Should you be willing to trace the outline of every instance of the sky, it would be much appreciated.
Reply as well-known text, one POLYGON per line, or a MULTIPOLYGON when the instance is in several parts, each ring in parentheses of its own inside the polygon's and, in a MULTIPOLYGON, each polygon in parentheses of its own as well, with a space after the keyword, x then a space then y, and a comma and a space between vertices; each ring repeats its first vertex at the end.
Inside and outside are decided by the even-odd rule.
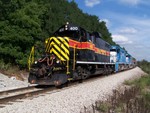
POLYGON ((125 47, 128 52, 129 53, 138 60, 142 60, 144 59, 148 61, 150 61, 150 0, 74 0, 78 5, 79 8, 85 13, 87 13, 91 15, 95 15, 99 17, 100 21, 105 21, 110 33, 112 34, 113 41, 114 41, 122 47, 125 47))

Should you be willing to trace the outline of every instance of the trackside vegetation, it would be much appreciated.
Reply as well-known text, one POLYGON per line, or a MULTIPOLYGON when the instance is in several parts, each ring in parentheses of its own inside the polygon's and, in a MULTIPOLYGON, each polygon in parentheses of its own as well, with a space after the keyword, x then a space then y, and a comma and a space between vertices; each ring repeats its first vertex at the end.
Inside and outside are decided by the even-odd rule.
POLYGON ((63 25, 67 22, 73 23, 84 28, 90 32, 95 31, 99 31, 102 35, 104 40, 108 41, 111 44, 115 44, 112 40, 111 34, 108 30, 106 26, 106 23, 97 17, 98 16, 88 14, 83 12, 74 1, 75 0, 70 1, 66 0, 0 0, 0 64, 4 65, 0 68, 3 69, 8 69, 10 65, 15 65, 19 67, 21 69, 23 69, 27 67, 27 60, 29 56, 31 48, 34 45, 39 45, 43 46, 43 43, 45 39, 50 37, 59 27, 63 25))
POLYGON ((145 75, 140 78, 133 80, 125 81, 125 88, 122 92, 122 88, 121 90, 115 90, 113 91, 113 95, 109 97, 107 101, 99 101, 95 102, 95 105, 92 105, 92 109, 88 110, 88 108, 84 108, 84 112, 87 113, 93 113, 97 112, 102 113, 150 113, 150 69, 150 62, 149 62, 145 60, 138 62, 138 66, 144 71, 148 74, 145 75))

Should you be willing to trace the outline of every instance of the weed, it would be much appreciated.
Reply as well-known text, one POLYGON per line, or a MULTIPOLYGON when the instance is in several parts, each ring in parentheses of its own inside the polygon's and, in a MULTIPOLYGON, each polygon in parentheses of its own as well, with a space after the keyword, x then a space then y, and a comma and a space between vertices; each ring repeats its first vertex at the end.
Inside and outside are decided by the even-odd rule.
POLYGON ((0 60, 0 70, 8 70, 11 66, 11 64, 9 63, 5 64, 3 60, 0 60))

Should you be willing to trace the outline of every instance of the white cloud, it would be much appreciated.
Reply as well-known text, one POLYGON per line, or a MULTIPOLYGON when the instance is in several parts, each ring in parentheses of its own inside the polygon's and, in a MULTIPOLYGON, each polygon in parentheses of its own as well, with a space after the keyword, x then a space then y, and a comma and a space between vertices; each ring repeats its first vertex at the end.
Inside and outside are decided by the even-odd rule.
POLYGON ((134 28, 123 28, 118 32, 120 33, 122 33, 125 34, 123 33, 128 34, 133 34, 137 33, 137 30, 134 28))
POLYGON ((118 33, 122 32, 120 33, 126 32, 127 34, 127 32, 131 34, 132 33, 136 34, 134 35, 138 34, 137 35, 141 34, 145 37, 150 36, 150 34, 147 34, 148 33, 150 32, 150 20, 149 18, 145 18, 131 15, 125 15, 120 13, 112 12, 105 12, 108 16, 109 14, 109 18, 107 19, 111 20, 112 25, 116 25, 114 26, 110 26, 114 28, 112 28, 113 33, 115 30, 115 34, 118 33), (147 35, 145 35, 146 33, 147 35))
POLYGON ((135 45, 135 48, 141 49, 139 48, 143 49, 145 47, 142 45, 135 45))
POLYGON ((150 53, 148 45, 150 45, 150 19, 131 15, 126 15, 118 13, 117 13, 112 12, 107 14, 111 17, 108 19, 113 20, 112 25, 114 25, 116 26, 112 26, 110 30, 112 33, 113 34, 122 34, 118 36, 114 35, 113 36, 113 40, 117 43, 126 48, 126 50, 134 56, 138 60, 142 59, 146 59, 146 60, 150 61, 150 57, 147 57, 150 53), (125 22, 123 18, 127 19, 125 20, 125 22), (114 23, 115 21, 115 24, 114 23))
POLYGON ((113 41, 114 41, 118 44, 124 45, 125 44, 131 44, 133 42, 131 41, 126 37, 122 35, 117 35, 119 34, 115 35, 112 35, 113 39, 113 41))
POLYGON ((98 4, 100 4, 100 0, 85 0, 85 5, 89 7, 92 7, 98 4))
POLYGON ((120 2, 126 4, 135 5, 139 4, 141 0, 119 0, 120 2))
POLYGON ((105 22, 107 27, 110 27, 110 21, 107 19, 100 19, 99 22, 105 21, 103 22, 105 22))
POLYGON ((135 6, 140 4, 149 5, 149 0, 117 0, 121 3, 124 4, 131 5, 135 6))

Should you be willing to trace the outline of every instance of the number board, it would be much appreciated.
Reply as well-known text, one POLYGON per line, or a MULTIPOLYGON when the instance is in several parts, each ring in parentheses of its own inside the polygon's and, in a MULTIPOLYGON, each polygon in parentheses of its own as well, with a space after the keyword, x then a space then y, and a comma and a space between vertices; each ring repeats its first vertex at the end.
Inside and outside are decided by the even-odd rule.
POLYGON ((70 29, 68 30, 74 31, 78 30, 78 27, 70 27, 70 29))

